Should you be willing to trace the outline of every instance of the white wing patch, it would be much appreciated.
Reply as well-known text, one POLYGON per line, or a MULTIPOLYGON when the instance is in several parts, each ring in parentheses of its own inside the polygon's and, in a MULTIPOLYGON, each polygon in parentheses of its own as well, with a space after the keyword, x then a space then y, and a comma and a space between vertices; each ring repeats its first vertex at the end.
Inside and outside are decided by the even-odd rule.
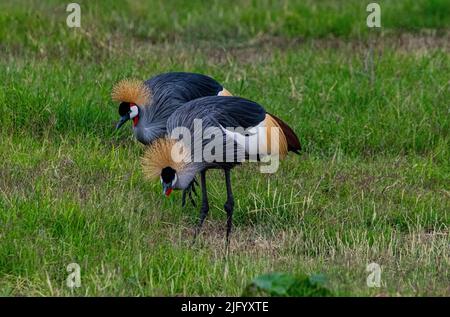
POLYGON ((226 135, 228 140, 232 140, 236 142, 240 148, 244 150, 250 157, 263 156, 267 156, 267 139, 266 141, 267 136, 265 124, 265 121, 263 121, 256 126, 245 130, 240 130, 238 129, 234 130, 230 130, 225 128, 221 126, 226 135), (246 132, 244 135, 244 131, 246 132))

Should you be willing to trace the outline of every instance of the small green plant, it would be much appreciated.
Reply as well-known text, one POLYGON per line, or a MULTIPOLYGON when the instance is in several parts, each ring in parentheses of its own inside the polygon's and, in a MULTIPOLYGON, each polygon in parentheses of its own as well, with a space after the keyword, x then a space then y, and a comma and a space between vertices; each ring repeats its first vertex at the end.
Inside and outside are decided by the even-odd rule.
POLYGON ((258 276, 247 286, 242 295, 245 296, 289 296, 296 297, 303 296, 301 297, 322 296, 331 296, 334 294, 325 286, 326 282, 326 278, 322 275, 313 275, 309 276, 303 275, 293 275, 286 273, 277 273, 270 273, 258 276))

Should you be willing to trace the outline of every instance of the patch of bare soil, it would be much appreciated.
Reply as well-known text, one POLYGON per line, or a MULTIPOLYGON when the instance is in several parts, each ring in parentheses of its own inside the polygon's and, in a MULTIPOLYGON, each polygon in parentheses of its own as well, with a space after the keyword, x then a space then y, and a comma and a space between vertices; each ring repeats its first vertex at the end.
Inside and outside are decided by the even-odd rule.
MULTIPOLYGON (((274 255, 280 252, 289 238, 287 232, 280 232, 273 236, 263 234, 254 228, 242 226, 234 226, 231 236, 229 250, 235 252, 249 252, 255 254, 274 255)), ((225 240, 226 226, 225 222, 217 221, 205 221, 202 229, 194 244, 204 245, 217 250, 225 250, 225 240)), ((183 242, 187 241, 191 242, 193 238, 194 228, 184 227, 181 236, 177 236, 177 239, 181 238, 183 242)))
POLYGON ((275 51, 279 50, 283 51, 301 48, 307 46, 312 47, 318 50, 327 49, 336 49, 354 51, 365 51, 371 47, 378 51, 382 51, 388 49, 404 52, 410 52, 421 53, 433 50, 442 50, 450 53, 450 32, 438 35, 432 32, 421 34, 404 33, 397 35, 383 36, 375 37, 365 40, 355 40, 357 39, 346 40, 338 38, 329 38, 306 40, 302 38, 294 38, 274 37, 266 36, 254 39, 246 43, 235 46, 218 48, 212 47, 205 49, 209 58, 214 62, 220 63, 232 59, 241 63, 247 63, 260 62, 269 59, 275 51))

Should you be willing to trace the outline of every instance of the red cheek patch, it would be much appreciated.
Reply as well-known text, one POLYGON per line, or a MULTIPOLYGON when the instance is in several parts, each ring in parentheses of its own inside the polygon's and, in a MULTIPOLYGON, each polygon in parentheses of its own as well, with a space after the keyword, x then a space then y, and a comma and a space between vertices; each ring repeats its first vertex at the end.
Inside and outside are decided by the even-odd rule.
POLYGON ((138 123, 139 119, 137 115, 136 117, 133 118, 133 126, 135 127, 138 123))
POLYGON ((174 189, 171 188, 167 189, 165 193, 166 197, 169 197, 171 193, 173 190, 174 189))

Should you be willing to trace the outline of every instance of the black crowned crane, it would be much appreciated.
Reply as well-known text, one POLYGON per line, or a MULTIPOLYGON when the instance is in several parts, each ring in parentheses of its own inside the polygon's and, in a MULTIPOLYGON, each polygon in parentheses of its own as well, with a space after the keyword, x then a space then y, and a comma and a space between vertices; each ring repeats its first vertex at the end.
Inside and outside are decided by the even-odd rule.
POLYGON ((228 96, 232 95, 225 88, 212 78, 202 74, 179 72, 171 72, 158 75, 144 82, 137 80, 126 79, 121 81, 114 86, 112 92, 112 99, 119 103, 119 114, 121 117, 116 127, 118 129, 129 120, 132 120, 134 134, 138 141, 144 144, 149 144, 155 139, 165 134, 166 130, 166 123, 169 116, 180 106, 187 102, 201 97, 218 95, 228 96))
POLYGON ((180 107, 168 118, 166 128, 168 134, 158 139, 147 148, 142 159, 143 174, 150 179, 160 178, 164 194, 168 196, 175 189, 185 189, 189 187, 198 173, 200 174, 202 193, 202 202, 200 212, 200 219, 194 235, 194 241, 201 228, 209 210, 206 183, 206 170, 211 169, 223 169, 226 183, 227 199, 224 206, 227 216, 226 242, 228 246, 232 223, 232 219, 234 203, 230 175, 230 170, 236 165, 247 159, 261 160, 265 157, 275 157, 282 158, 286 156, 288 151, 299 152, 301 147, 298 138, 291 128, 281 120, 265 111, 263 107, 252 101, 237 97, 224 97, 217 96, 200 98, 189 102, 180 107), (194 138, 203 136, 208 129, 215 132, 198 142, 194 138), (214 159, 206 158, 206 149, 212 153, 214 159), (213 151, 209 145, 214 139, 217 146, 213 151), (199 120, 201 120, 201 126, 199 132, 199 120))

